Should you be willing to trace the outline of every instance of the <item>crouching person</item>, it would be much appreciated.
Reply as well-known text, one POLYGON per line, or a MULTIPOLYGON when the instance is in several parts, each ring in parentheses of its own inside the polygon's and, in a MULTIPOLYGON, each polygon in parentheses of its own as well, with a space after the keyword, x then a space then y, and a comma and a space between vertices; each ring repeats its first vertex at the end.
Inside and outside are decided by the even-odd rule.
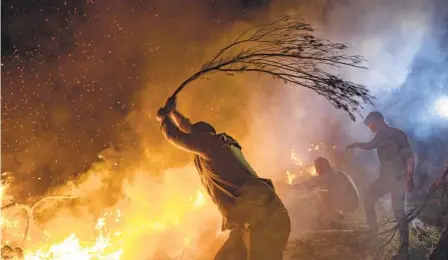
POLYGON ((298 186, 317 190, 319 211, 319 219, 321 223, 328 223, 328 221, 345 219, 345 215, 358 209, 360 202, 359 192, 355 184, 349 175, 341 171, 334 169, 326 158, 318 157, 314 163, 315 168, 318 175, 311 180, 297 185, 298 186))

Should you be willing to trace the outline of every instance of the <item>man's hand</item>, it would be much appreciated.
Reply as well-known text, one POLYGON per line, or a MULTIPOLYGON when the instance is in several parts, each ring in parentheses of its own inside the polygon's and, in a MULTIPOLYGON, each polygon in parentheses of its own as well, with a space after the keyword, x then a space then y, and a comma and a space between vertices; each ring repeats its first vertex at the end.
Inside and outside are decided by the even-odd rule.
POLYGON ((166 107, 163 107, 159 109, 157 113, 157 117, 156 117, 159 122, 163 121, 166 116, 168 116, 168 115, 170 111, 167 110, 166 107))
POLYGON ((165 109, 167 109, 167 112, 170 113, 170 112, 175 110, 176 108, 177 102, 176 97, 170 97, 167 101, 165 105, 165 109))
POLYGON ((356 143, 353 143, 347 146, 345 150, 348 151, 346 150, 357 148, 358 147, 358 143, 354 142, 356 143))
POLYGON ((176 97, 170 97, 165 104, 165 106, 159 109, 157 113, 157 120, 160 121, 161 121, 173 111, 176 109, 176 97))

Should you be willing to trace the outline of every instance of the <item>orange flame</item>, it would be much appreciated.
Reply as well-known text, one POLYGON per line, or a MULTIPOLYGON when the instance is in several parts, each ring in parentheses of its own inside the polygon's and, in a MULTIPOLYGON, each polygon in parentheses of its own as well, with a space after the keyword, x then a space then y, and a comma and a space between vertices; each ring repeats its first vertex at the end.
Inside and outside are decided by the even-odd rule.
MULTIPOLYGON (((190 176, 185 172, 179 174, 178 169, 164 173, 166 183, 159 184, 148 178, 148 174, 138 171, 132 182, 124 181, 122 190, 126 198, 120 201, 111 208, 105 209, 102 215, 89 225, 88 218, 80 219, 61 209, 50 220, 47 225, 41 227, 30 224, 31 230, 24 249, 24 260, 46 259, 57 260, 137 259, 141 257, 150 257, 162 247, 169 257, 178 257, 186 247, 198 242, 204 223, 196 220, 199 218, 216 223, 216 230, 219 229, 218 213, 207 201, 206 197, 199 187, 199 180, 190 176), (141 242, 141 248, 135 248, 141 242), (162 238, 169 235, 171 239, 162 238)), ((64 193, 76 194, 90 197, 90 194, 102 186, 100 175, 104 175, 107 169, 100 169, 96 169, 88 174, 82 183, 68 185, 63 189, 64 193)), ((14 225, 24 225, 14 220, 14 214, 11 219, 6 219, 2 211, 1 222, 2 232, 10 231, 10 227, 14 225)), ((22 247, 21 243, 3 240, 1 244, 22 247)), ((7 185, 1 184, 2 198, 8 194, 7 185)), ((186 171, 194 174, 191 168, 186 171)))
POLYGON ((289 172, 291 171, 286 171, 287 178, 287 182, 290 186, 291 185, 293 184, 293 180, 297 177, 296 174, 289 172))
POLYGON ((291 154, 291 159, 294 164, 301 166, 303 166, 303 162, 300 156, 296 153, 294 149, 292 149, 291 154))
POLYGON ((318 175, 316 170, 314 166, 315 165, 308 167, 307 172, 308 173, 310 173, 308 174, 312 176, 316 176, 318 175))
MULTIPOLYGON (((304 162, 301 156, 300 157, 294 149, 293 149, 290 156, 291 160, 296 167, 295 172, 293 172, 290 170, 286 171, 287 184, 292 185, 294 180, 298 178, 299 177, 303 177, 316 176, 318 175, 314 166, 315 165, 307 166, 304 162)), ((314 145, 312 144, 310 149, 309 147, 309 151, 315 151, 319 150, 320 145, 314 145)))

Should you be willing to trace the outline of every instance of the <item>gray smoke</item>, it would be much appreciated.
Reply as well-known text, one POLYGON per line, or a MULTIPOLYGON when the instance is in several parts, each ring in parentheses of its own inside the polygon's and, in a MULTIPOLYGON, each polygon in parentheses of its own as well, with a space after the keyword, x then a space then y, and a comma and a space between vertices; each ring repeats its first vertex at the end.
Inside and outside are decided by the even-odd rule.
MULTIPOLYGON (((324 14, 320 17, 309 15, 302 9, 296 11, 316 27, 318 36, 345 43, 349 46, 352 53, 363 55, 367 60, 366 65, 369 70, 341 69, 339 73, 349 79, 369 86, 376 97, 375 106, 366 106, 363 112, 364 116, 372 110, 380 110, 391 125, 403 129, 409 135, 421 165, 430 162, 441 166, 440 161, 446 156, 448 119, 436 114, 433 104, 440 95, 447 94, 448 75, 447 70, 447 49, 446 4, 441 1, 390 1, 376 0, 368 1, 324 1, 313 6, 324 14), (429 157, 427 143, 438 142, 438 147, 429 157)), ((374 136, 362 123, 362 116, 354 123, 349 120, 346 114, 336 110, 323 99, 310 91, 283 85, 285 90, 263 100, 263 107, 271 107, 258 116, 252 128, 256 137, 261 135, 269 149, 269 154, 261 151, 255 156, 264 158, 262 169, 269 169, 269 172, 280 172, 290 158, 284 154, 293 149, 298 150, 307 162, 311 162, 318 153, 308 154, 309 144, 321 142, 332 142, 340 154, 344 154, 343 147, 352 141, 368 141, 374 136)), ((354 168, 362 168, 366 172, 376 174, 378 163, 373 152, 356 151, 352 156, 347 167, 354 168)), ((261 107, 256 107, 254 112, 259 114, 261 107)))

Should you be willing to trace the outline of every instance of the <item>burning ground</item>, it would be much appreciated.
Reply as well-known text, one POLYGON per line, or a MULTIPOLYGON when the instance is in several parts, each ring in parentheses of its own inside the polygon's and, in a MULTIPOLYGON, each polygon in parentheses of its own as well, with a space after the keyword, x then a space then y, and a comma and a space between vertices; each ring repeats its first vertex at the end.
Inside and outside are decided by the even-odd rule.
MULTIPOLYGON (((6 2, 2 7, 2 161, 2 208, 14 200, 15 205, 2 210, 2 242, 25 248, 28 259, 182 259, 209 259, 225 237, 219 230, 219 217, 217 211, 203 191, 188 155, 169 146, 160 134, 153 114, 179 83, 192 73, 220 48, 249 26, 287 13, 301 15, 316 27, 323 36, 349 43, 352 51, 368 57, 370 71, 340 71, 347 77, 381 90, 399 87, 408 76, 409 70, 431 23, 432 4, 417 0, 408 5, 388 4, 384 1, 346 1, 335 4, 323 0, 310 2, 282 1, 275 3, 244 1, 173 1, 49 1, 45 3, 22 1, 6 2), (23 241, 27 218, 29 222, 28 237, 23 241), (393 48, 400 41, 400 51, 393 48)), ((232 77, 218 74, 207 81, 199 81, 179 97, 179 108, 193 119, 210 121, 221 131, 226 132, 242 141, 245 153, 261 176, 272 178, 279 185, 279 191, 292 213, 304 210, 297 203, 297 194, 289 189, 287 183, 307 178, 313 157, 323 154, 317 144, 322 143, 333 162, 350 173, 364 187, 375 173, 377 165, 373 155, 346 154, 340 148, 353 139, 371 137, 361 125, 351 123, 344 113, 336 111, 322 98, 307 90, 292 89, 272 79, 250 75, 232 77), (302 173, 295 164, 300 157, 302 173)), ((302 232, 311 216, 295 216, 293 232, 302 232)), ((446 84, 442 73, 425 75, 446 84)), ((399 127, 414 127, 408 118, 399 127)))
MULTIPOLYGON (((15 183, 8 174, 3 174, 2 199, 4 208, 2 214, 2 240, 4 244, 25 248, 25 259, 139 259, 152 256, 156 259, 177 259, 183 256, 187 259, 209 259, 227 233, 220 232, 220 218, 213 205, 208 200, 197 179, 194 168, 190 166, 166 170, 160 179, 151 178, 151 173, 146 169, 143 163, 137 167, 123 168, 116 163, 102 162, 96 164, 76 180, 54 190, 31 207, 17 203, 12 205, 14 198, 8 197, 8 188, 15 183), (122 171, 133 171, 135 175, 132 179, 125 179, 122 184, 120 197, 116 203, 107 207, 101 198, 107 197, 108 190, 103 181, 108 175, 117 174, 117 167, 122 171)), ((304 179, 313 175, 312 168, 303 166, 296 154, 292 153, 294 169, 298 172, 284 172, 283 184, 291 183, 298 178, 304 179)))

